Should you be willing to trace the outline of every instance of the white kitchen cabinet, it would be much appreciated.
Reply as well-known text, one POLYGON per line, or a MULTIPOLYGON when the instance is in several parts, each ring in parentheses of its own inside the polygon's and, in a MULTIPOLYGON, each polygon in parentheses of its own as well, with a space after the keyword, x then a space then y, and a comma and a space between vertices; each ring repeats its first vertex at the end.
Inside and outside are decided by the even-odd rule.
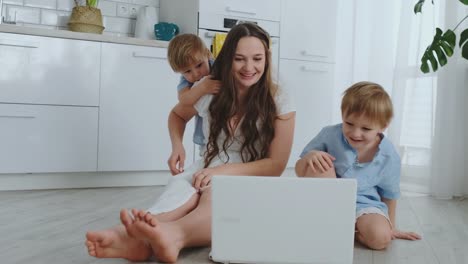
MULTIPOLYGON (((168 170, 167 160, 171 151, 171 145, 167 126, 168 114, 177 101, 177 95, 176 86, 179 80, 179 75, 173 72, 169 66, 166 57, 167 49, 103 43, 101 61, 101 89, 99 113, 99 144, 98 171, 143 171, 168 170)), ((185 144, 187 156, 193 155, 193 145, 189 141, 185 144)), ((191 138, 191 133, 187 132, 188 138, 191 138)))
POLYGON ((0 104, 0 173, 7 173, 78 172, 97 171, 97 145, 98 111, 97 107, 79 107, 12 104, 0 104))
POLYGON ((296 123, 293 147, 289 161, 288 167, 293 167, 303 149, 310 140, 319 133, 322 127, 330 125, 332 120, 333 78, 333 64, 282 59, 280 60, 281 68, 281 76, 284 86, 283 86, 294 100, 296 107, 296 123))
POLYGON ((281 58, 285 58, 301 60, 329 62, 335 62, 335 50, 337 10, 337 0, 283 0, 281 8, 281 37, 280 54, 281 58))
POLYGON ((59 105, 98 106, 99 100, 99 85, 100 43, 96 42, 44 37, 5 33, 0 33, 0 103, 42 104, 59 105))
POLYGON ((294 141, 291 155, 287 167, 293 167, 304 147, 323 127, 331 124, 333 111, 335 107, 333 98, 334 92, 334 73, 336 28, 337 0, 281 0, 281 17, 280 26, 281 30, 280 47, 280 83, 284 89, 289 91, 294 101, 297 109, 294 141))

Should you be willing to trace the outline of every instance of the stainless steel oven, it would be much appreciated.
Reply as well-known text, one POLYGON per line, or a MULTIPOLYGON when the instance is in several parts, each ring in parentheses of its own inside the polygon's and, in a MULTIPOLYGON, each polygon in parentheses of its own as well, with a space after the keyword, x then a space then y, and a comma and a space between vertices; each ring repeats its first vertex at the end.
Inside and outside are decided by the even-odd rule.
POLYGON ((266 30, 271 35, 273 70, 273 76, 278 81, 279 49, 280 27, 280 0, 256 0, 253 2, 249 0, 164 0, 160 2, 160 20, 163 21, 175 23, 179 26, 181 33, 191 33, 199 35, 204 41, 208 47, 212 46, 214 36, 216 32, 228 32, 235 24, 246 22, 252 22, 257 24, 266 30))

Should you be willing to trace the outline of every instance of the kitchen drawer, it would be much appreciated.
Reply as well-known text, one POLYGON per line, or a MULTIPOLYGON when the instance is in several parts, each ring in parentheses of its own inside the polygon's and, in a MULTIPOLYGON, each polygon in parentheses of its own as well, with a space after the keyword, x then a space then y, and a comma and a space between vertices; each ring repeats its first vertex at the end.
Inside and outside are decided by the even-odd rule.
POLYGON ((99 99, 100 43, 96 42, 64 39, 4 33, 0 33, 0 103, 18 103, 64 105, 98 106, 99 99))
POLYGON ((254 1, 250 0, 200 0, 199 13, 216 14, 228 16, 232 16, 265 20, 276 21, 280 21, 281 11, 280 13, 281 4, 280 0, 258 0, 254 1))
POLYGON ((0 173, 82 172, 97 171, 98 107, 79 107, 35 105, 0 104, 0 173))

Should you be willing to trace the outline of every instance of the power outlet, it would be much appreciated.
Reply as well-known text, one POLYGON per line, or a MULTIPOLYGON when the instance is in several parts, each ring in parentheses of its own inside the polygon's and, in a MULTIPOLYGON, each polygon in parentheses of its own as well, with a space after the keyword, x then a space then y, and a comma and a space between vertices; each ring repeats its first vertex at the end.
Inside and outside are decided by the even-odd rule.
POLYGON ((130 6, 127 4, 123 3, 119 3, 118 5, 117 3, 117 16, 122 17, 130 17, 130 6))

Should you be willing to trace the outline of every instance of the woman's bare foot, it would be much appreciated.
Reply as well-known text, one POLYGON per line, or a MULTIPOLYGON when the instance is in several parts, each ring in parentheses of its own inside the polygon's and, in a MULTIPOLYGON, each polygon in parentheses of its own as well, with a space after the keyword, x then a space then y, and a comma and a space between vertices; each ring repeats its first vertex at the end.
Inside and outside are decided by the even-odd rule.
POLYGON ((113 228, 105 230, 87 232, 86 237, 87 239, 85 243, 88 249, 89 255, 98 258, 124 258, 133 261, 143 261, 148 259, 152 255, 151 248, 145 242, 128 236, 124 227, 125 226, 117 226, 113 228))
POLYGON ((180 251, 183 247, 183 233, 172 223, 168 223, 160 222, 157 218, 152 215, 140 210, 140 211, 133 209, 132 213, 134 216, 134 220, 126 230, 131 230, 132 236, 138 239, 150 242, 153 253, 159 261, 168 262, 176 262, 180 251))

